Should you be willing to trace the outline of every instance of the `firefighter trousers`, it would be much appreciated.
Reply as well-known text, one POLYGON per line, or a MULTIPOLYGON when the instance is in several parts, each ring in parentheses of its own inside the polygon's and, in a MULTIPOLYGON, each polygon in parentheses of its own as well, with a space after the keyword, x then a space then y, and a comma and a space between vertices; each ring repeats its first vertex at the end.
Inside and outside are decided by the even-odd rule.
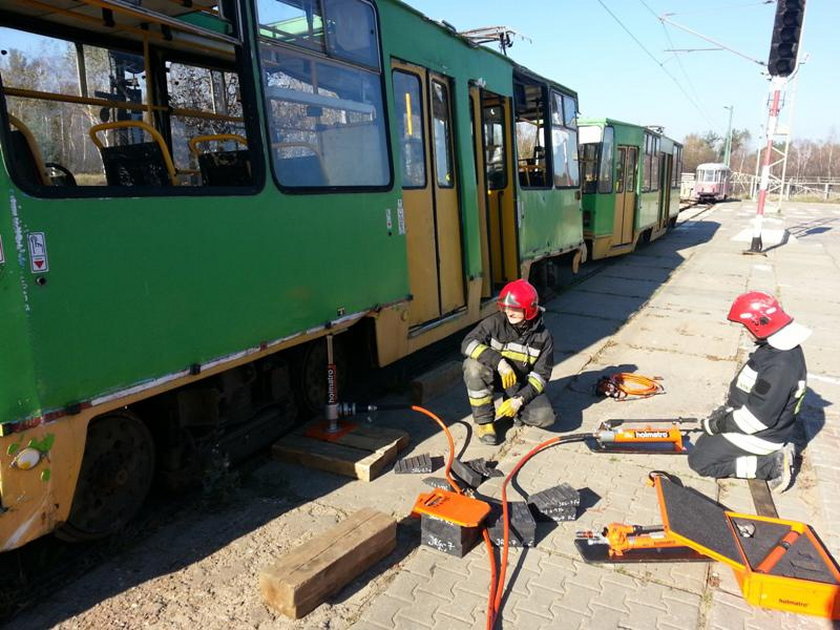
MULTIPOLYGON (((485 424, 493 421, 495 417, 495 411, 493 397, 495 393, 501 392, 505 399, 512 397, 523 386, 519 381, 507 390, 503 390, 500 377, 497 371, 485 366, 475 359, 467 358, 463 364, 463 375, 474 420, 477 424, 485 424)), ((518 415, 520 420, 525 424, 545 428, 551 426, 556 421, 556 415, 546 394, 542 393, 525 405, 520 410, 518 415)))

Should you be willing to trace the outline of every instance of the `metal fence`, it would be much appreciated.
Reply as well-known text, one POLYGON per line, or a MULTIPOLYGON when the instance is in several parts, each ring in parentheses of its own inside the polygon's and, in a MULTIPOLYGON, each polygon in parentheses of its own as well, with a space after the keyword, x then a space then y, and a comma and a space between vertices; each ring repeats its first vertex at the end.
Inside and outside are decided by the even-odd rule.
MULTIPOLYGON (((806 198, 828 201, 840 201, 840 177, 808 177, 806 178, 788 178, 783 183, 776 179, 771 179, 768 188, 768 195, 788 200, 802 199, 806 198)), ((754 174, 732 171, 730 181, 730 196, 743 199, 757 197, 760 182, 760 178, 754 174)), ((691 200, 695 177, 694 173, 681 173, 680 199, 691 200)))

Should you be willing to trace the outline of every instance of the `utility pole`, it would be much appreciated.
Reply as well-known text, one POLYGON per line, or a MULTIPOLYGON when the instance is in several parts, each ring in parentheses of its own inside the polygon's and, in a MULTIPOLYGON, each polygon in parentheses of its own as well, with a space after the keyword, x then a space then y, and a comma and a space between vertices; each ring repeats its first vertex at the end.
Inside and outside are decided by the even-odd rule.
POLYGON ((785 87, 788 77, 796 67, 798 47, 805 7, 805 0, 777 0, 777 5, 769 58, 767 66, 771 77, 771 96, 769 100, 769 110, 766 136, 767 140, 761 173, 757 206, 752 239, 750 248, 744 254, 762 254, 763 245, 761 236, 762 224, 770 175, 773 148, 773 140, 776 130, 781 103, 781 95, 785 87))
POLYGON ((732 131, 732 122, 734 106, 730 105, 723 108, 729 110, 729 119, 725 144, 724 157, 723 161, 728 168, 730 166, 732 131))

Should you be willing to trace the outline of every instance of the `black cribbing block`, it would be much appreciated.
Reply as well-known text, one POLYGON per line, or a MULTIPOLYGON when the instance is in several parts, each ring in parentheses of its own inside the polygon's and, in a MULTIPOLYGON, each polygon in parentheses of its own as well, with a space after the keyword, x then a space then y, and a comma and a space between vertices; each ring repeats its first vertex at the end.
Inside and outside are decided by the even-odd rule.
POLYGON ((452 489, 449 483, 446 479, 437 477, 427 477, 423 479, 424 483, 434 488, 450 490, 452 489))
POLYGON ((532 547, 536 545, 536 522, 529 509, 526 503, 522 502, 509 503, 509 514, 510 524, 525 547, 532 547))
POLYGON ((433 517, 424 513, 421 517, 421 543, 427 546, 462 559, 469 552, 475 544, 479 536, 480 527, 462 527, 454 523, 433 517))
POLYGON ((528 497, 528 501, 533 504, 538 508, 548 508, 572 506, 578 506, 580 503, 580 493, 569 484, 565 482, 559 485, 549 488, 533 494, 528 497))
POLYGON ((550 520, 559 523, 577 520, 577 508, 574 506, 569 506, 551 510, 544 513, 534 509, 538 518, 541 520, 550 520))
POLYGON ((395 474, 407 474, 428 473, 432 473, 432 460, 428 454, 422 454, 417 456, 408 457, 398 460, 394 466, 393 470, 395 474))
POLYGON ((451 471, 466 484, 473 488, 478 488, 484 480, 483 476, 456 458, 452 462, 451 471))
POLYGON ((580 503, 580 493, 566 482, 561 484, 533 494, 528 497, 528 503, 539 516, 558 522, 568 521, 577 519, 577 507, 580 503))
POLYGON ((485 478, 498 477, 502 477, 503 473, 496 468, 496 462, 488 462, 483 458, 478 458, 464 463, 485 478))
MULTIPOLYGON (((503 547, 503 525, 502 518, 503 514, 501 504, 494 501, 490 503, 491 507, 491 511, 486 520, 488 533, 492 543, 498 547, 503 547)), ((519 539, 516 532, 512 526, 509 528, 509 547, 521 547, 522 543, 519 539)), ((511 513, 511 505, 509 502, 509 516, 511 513)))

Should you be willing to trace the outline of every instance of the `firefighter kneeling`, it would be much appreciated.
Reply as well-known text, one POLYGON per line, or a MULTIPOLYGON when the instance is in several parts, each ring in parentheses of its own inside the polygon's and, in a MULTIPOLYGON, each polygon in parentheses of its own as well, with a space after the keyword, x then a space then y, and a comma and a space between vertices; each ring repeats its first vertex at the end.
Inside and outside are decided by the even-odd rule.
POLYGON ((556 420, 555 413, 545 392, 553 364, 553 339, 543 322, 536 289, 525 280, 520 279, 507 284, 498 297, 499 312, 484 319, 463 340, 461 349, 465 359, 463 366, 464 379, 478 437, 483 443, 492 445, 498 442, 494 422, 495 416, 513 418, 515 424, 521 423, 541 427, 551 426, 556 420), (503 401, 494 413, 493 395, 502 392, 503 401))
POLYGON ((702 422, 705 432, 689 455, 688 463, 694 471, 704 476, 719 478, 729 477, 765 479, 773 492, 784 492, 791 484, 795 451, 793 436, 797 412, 806 391, 806 366, 801 344, 812 332, 792 319, 773 296, 760 292, 747 292, 735 298, 728 315, 728 320, 743 324, 758 345, 730 385, 727 402, 702 422))

